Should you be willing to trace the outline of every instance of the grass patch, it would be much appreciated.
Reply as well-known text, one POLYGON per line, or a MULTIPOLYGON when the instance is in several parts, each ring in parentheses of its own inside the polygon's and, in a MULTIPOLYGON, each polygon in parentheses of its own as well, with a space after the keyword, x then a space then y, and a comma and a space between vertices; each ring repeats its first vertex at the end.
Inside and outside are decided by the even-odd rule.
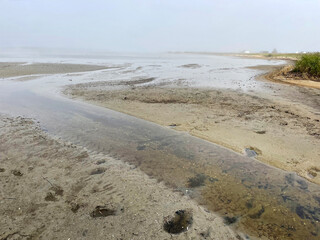
POLYGON ((307 74, 308 76, 320 78, 320 54, 319 52, 317 53, 311 53, 302 55, 300 59, 296 62, 293 71, 296 72, 304 74, 307 74))

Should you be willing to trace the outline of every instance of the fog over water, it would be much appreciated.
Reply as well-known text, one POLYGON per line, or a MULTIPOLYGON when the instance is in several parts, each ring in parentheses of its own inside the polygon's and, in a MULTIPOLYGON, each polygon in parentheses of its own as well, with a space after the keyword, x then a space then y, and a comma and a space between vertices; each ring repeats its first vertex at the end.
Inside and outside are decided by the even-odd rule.
POLYGON ((254 51, 266 50, 271 51, 275 48, 280 52, 320 51, 320 33, 319 29, 320 15, 320 0, 230 0, 226 1, 218 0, 113 0, 96 0, 90 1, 76 0, 0 0, 0 52, 12 48, 26 47, 101 50, 117 52, 201 51, 232 52, 245 50, 254 51))

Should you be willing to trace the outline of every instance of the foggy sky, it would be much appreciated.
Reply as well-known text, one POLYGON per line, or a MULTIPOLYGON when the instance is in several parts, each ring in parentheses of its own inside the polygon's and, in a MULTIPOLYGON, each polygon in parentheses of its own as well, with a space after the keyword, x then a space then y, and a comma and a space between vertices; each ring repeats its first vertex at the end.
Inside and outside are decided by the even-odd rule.
POLYGON ((4 0, 0 0, 0 50, 10 47, 27 47, 89 49, 95 50, 144 52, 157 51, 213 51, 226 52, 246 50, 255 51, 278 49, 283 52, 310 51, 320 51, 320 0, 111 0, 4 0))

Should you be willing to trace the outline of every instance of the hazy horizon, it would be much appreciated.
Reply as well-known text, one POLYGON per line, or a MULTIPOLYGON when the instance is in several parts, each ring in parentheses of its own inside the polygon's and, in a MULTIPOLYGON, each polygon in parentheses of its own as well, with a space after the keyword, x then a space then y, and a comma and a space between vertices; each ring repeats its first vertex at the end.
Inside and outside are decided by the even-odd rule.
POLYGON ((239 52, 247 49, 252 52, 271 51, 275 48, 280 52, 320 51, 320 33, 318 25, 320 21, 320 0, 284 0, 280 2, 275 0, 263 0, 259 1, 247 0, 231 0, 227 1, 217 0, 183 0, 170 1, 166 0, 128 0, 110 1, 94 0, 89 2, 81 0, 77 1, 71 0, 67 1, 57 0, 53 1, 45 0, 0 0, 0 50, 6 50, 14 48, 35 48, 107 51, 112 52, 157 52, 182 51, 205 52, 239 52))

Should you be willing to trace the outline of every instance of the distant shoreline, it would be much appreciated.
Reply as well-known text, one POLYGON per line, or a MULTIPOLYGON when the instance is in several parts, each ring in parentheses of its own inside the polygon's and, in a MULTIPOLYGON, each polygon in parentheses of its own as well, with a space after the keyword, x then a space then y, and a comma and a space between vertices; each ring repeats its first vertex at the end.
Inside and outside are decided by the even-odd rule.
POLYGON ((266 54, 236 54, 235 56, 243 58, 253 58, 257 59, 276 60, 284 60, 288 63, 283 65, 277 66, 260 66, 252 67, 256 69, 258 68, 269 71, 267 73, 262 75, 262 79, 263 78, 269 81, 283 84, 296 85, 294 86, 308 87, 313 88, 320 89, 320 81, 308 78, 308 77, 302 74, 293 74, 292 72, 294 65, 298 58, 302 54, 269 54, 273 56, 269 56, 266 54))
POLYGON ((303 54, 295 53, 248 53, 229 53, 209 52, 170 52, 168 53, 175 54, 190 54, 207 55, 226 56, 231 56, 235 57, 248 58, 260 59, 273 60, 286 60, 295 61, 303 54))
POLYGON ((302 75, 292 74, 291 71, 295 63, 302 54, 296 53, 251 53, 246 54, 238 53, 225 53, 203 52, 171 52, 178 54, 195 54, 206 55, 229 56, 234 57, 255 59, 272 60, 283 60, 287 61, 287 64, 276 66, 258 65, 251 68, 269 71, 258 78, 258 80, 262 78, 269 81, 277 83, 305 87, 320 89, 320 81, 314 80, 315 79, 310 79, 306 76, 301 74, 302 75))
POLYGON ((273 53, 267 54, 261 54, 255 53, 253 54, 230 54, 230 56, 234 56, 238 57, 247 58, 261 59, 270 60, 284 60, 294 62, 303 54, 295 54, 291 53, 283 54, 271 54, 273 53))

